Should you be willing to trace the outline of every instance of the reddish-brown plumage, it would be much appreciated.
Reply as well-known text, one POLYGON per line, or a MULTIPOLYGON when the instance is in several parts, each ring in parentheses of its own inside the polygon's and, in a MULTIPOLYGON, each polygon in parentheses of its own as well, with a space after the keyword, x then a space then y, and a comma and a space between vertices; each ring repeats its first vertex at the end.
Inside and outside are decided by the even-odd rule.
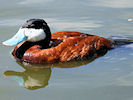
MULTIPOLYGON (((45 49, 41 49, 41 46, 37 45, 35 45, 29 48, 24 54, 22 59, 21 60, 26 62, 33 63, 50 63, 58 61, 63 62, 73 60, 78 60, 86 58, 90 56, 92 56, 98 53, 100 50, 105 49, 107 50, 112 48, 113 44, 113 42, 112 41, 98 36, 92 35, 87 34, 78 32, 65 31, 61 32, 52 33, 52 35, 51 39, 55 39, 63 41, 57 45, 50 48, 45 49)), ((15 48, 13 52, 13 55, 16 59, 16 51, 20 46, 26 42, 21 42, 23 43, 18 44, 15 48)))

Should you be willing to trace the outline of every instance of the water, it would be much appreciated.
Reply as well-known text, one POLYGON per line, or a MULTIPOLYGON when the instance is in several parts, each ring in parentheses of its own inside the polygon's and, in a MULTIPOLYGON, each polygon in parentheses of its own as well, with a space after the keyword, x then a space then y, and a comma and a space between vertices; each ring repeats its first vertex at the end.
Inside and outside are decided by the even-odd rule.
MULTIPOLYGON (((26 67, 15 62, 10 53, 14 47, 5 47, 0 44, 0 77, 0 94, 1 100, 37 100, 35 99, 44 100, 133 100, 133 64, 132 60, 133 56, 133 44, 128 45, 117 48, 110 51, 105 55, 92 61, 91 63, 87 62, 78 63, 79 67, 67 68, 43 68, 41 69, 26 67)), ((128 19, 133 17, 133 0, 113 0, 109 1, 105 0, 46 0, 35 0, 37 1, 29 0, 16 0, 12 1, 8 0, 3 1, 1 0, 0 7, 0 42, 1 42, 11 37, 27 19, 34 18, 44 18, 50 27, 52 32, 67 30, 84 32, 105 37, 116 36, 129 37, 133 37, 133 27, 133 22, 129 22, 128 19)), ((69 64, 65 66, 69 66, 73 64, 69 64)), ((55 65, 48 65, 51 66, 57 66, 55 65)), ((59 66, 57 67, 63 66, 63 64, 59 66)))

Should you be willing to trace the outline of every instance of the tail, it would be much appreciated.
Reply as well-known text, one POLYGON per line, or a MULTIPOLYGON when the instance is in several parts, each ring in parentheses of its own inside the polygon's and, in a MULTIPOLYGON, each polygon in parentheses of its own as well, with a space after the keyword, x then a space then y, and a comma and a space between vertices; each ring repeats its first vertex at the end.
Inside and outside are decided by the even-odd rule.
POLYGON ((115 45, 115 47, 119 47, 120 46, 129 44, 133 43, 133 38, 132 37, 128 37, 116 36, 111 36, 109 39, 113 40, 115 45))

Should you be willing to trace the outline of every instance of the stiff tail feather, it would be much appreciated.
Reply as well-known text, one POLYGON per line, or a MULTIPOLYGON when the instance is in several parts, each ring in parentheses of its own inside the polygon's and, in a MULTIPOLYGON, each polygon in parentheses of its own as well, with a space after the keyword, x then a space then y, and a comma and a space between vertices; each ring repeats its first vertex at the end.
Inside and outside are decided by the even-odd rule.
POLYGON ((116 36, 111 36, 109 39, 113 40, 115 45, 115 47, 119 47, 120 46, 129 44, 133 43, 133 38, 132 37, 128 37, 116 36))

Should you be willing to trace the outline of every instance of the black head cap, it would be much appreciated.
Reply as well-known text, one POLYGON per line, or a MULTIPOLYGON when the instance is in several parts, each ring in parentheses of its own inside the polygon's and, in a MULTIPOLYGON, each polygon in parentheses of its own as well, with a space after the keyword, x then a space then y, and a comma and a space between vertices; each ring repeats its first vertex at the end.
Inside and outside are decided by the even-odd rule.
POLYGON ((47 23, 42 19, 29 19, 31 20, 27 20, 26 23, 21 27, 24 28, 30 28, 41 29, 45 29, 43 28, 47 27, 47 23))
POLYGON ((42 19, 30 19, 26 21, 26 23, 21 27, 24 28, 30 28, 39 29, 43 29, 46 34, 46 38, 48 42, 51 38, 51 32, 49 27, 46 22, 42 19))

